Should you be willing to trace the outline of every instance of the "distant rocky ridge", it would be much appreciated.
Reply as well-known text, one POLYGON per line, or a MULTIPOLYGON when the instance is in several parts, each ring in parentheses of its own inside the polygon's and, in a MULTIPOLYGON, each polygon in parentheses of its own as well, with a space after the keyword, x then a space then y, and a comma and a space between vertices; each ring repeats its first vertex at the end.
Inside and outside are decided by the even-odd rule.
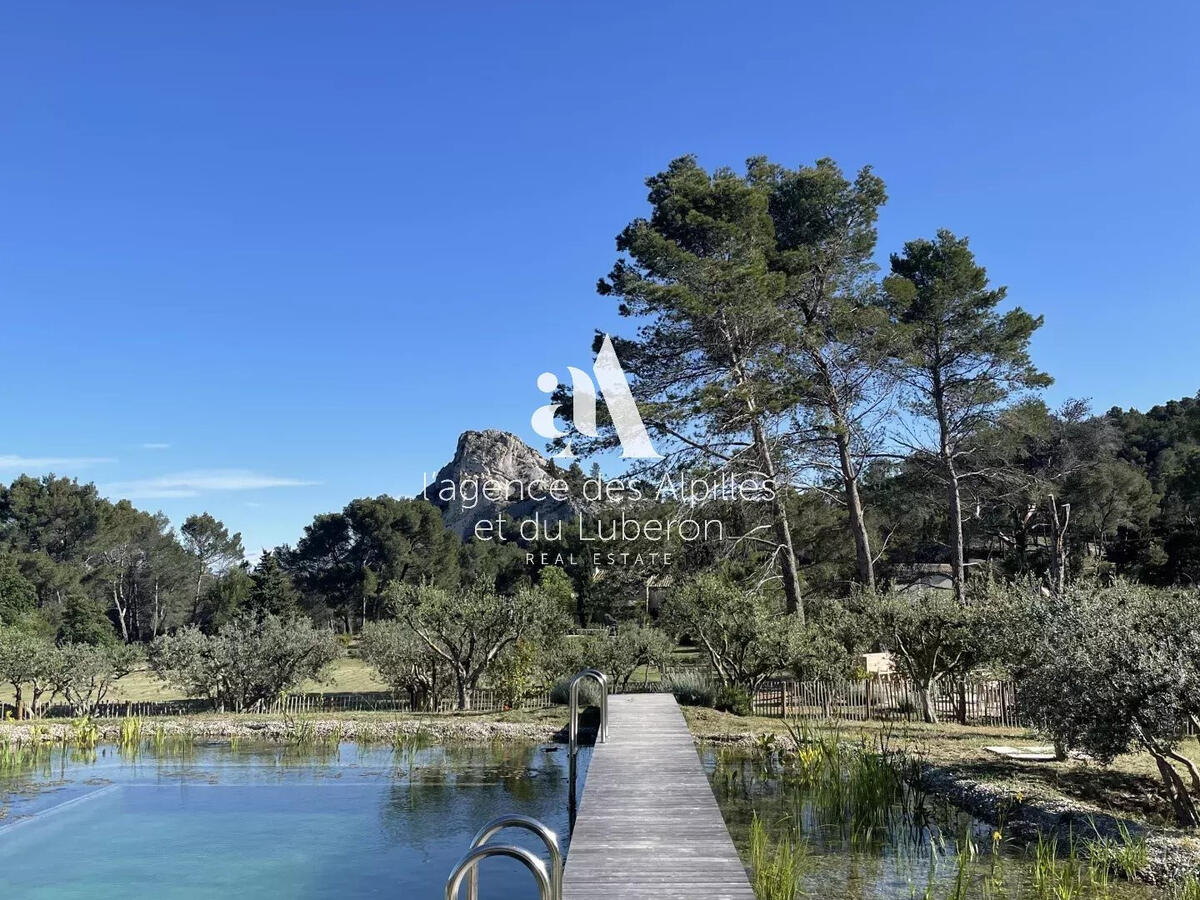
POLYGON ((514 493, 510 499, 495 501, 480 495, 473 506, 458 490, 450 500, 439 496, 440 489, 448 482, 458 485, 473 481, 477 483, 490 479, 497 483, 545 487, 563 476, 562 471, 554 469, 548 460, 513 434, 495 429, 466 431, 459 438, 454 458, 439 470, 434 482, 425 489, 424 497, 441 510, 445 524, 462 537, 471 537, 477 522, 495 518, 502 513, 514 520, 532 518, 536 512, 541 521, 551 523, 574 518, 583 508, 580 498, 574 497, 561 501, 550 498, 534 499, 514 493))

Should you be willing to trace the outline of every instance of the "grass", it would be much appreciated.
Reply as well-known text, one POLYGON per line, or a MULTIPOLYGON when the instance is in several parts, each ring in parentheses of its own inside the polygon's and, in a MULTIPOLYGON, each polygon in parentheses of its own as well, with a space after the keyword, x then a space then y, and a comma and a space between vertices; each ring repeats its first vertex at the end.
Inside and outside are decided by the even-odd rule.
MULTIPOLYGON (((333 662, 324 681, 307 681, 300 686, 298 692, 371 692, 388 690, 388 686, 378 678, 374 669, 358 657, 342 657, 333 662)), ((164 684, 148 671, 138 671, 116 681, 105 700, 118 701, 146 701, 184 699, 183 693, 164 684)), ((14 701, 10 685, 4 685, 0 690, 0 701, 10 704, 14 701)))
MULTIPOLYGON (((1087 803, 1108 812, 1158 826, 1171 826, 1174 820, 1169 805, 1161 795, 1161 781, 1152 757, 1143 753, 1120 756, 1109 767, 1078 759, 1050 763, 1009 760, 986 751, 986 746, 1045 742, 1024 729, 920 723, 841 722, 840 729, 847 734, 877 741, 885 733, 893 747, 910 751, 932 764, 951 767, 965 777, 1002 786, 1030 797, 1057 796, 1087 803)), ((718 741, 729 736, 751 734, 756 741, 786 738, 788 722, 779 718, 741 717, 694 706, 683 710, 693 734, 718 741)), ((1198 749, 1188 739, 1189 749, 1198 749)))
POLYGON ((1117 822, 1118 834, 1116 838, 1102 837, 1093 823, 1096 838, 1086 840, 1089 858, 1102 861, 1112 869, 1127 878, 1133 878, 1148 865, 1149 853, 1145 835, 1134 836, 1124 822, 1117 822))
MULTIPOLYGON (((325 692, 334 693, 389 691, 387 684, 380 680, 374 668, 356 656, 343 656, 332 663, 325 678, 320 681, 305 681, 296 692, 309 693, 325 692)), ((178 690, 164 684, 148 671, 137 671, 114 683, 106 699, 113 701, 146 701, 184 699, 184 695, 178 690)), ((660 681, 660 674, 656 668, 643 666, 636 669, 630 681, 638 683, 660 681)), ((671 664, 681 664, 695 657, 695 652, 681 649, 676 651, 671 664)), ((13 704, 13 693, 10 685, 0 685, 0 702, 13 704)))
MULTIPOLYGON (((335 660, 328 669, 327 675, 322 681, 305 681, 296 692, 311 693, 324 692, 337 693, 389 691, 387 684, 380 680, 375 669, 357 656, 349 655, 335 660)), ((184 699, 184 695, 178 690, 164 684, 148 671, 137 671, 115 682, 106 699, 113 701, 147 701, 184 699)), ((656 667, 643 666, 636 669, 630 681, 637 683, 660 681, 660 673, 656 667)), ((684 665, 698 660, 698 653, 693 649, 680 647, 675 650, 671 661, 672 665, 684 665)), ((3 683, 0 687, 0 701, 11 705, 14 699, 11 686, 3 683)))
POLYGON ((808 844, 803 841, 794 842, 786 837, 773 842, 759 818, 755 813, 751 824, 748 843, 748 854, 752 877, 752 884, 757 900, 796 900, 799 895, 799 879, 806 869, 808 857, 808 844))

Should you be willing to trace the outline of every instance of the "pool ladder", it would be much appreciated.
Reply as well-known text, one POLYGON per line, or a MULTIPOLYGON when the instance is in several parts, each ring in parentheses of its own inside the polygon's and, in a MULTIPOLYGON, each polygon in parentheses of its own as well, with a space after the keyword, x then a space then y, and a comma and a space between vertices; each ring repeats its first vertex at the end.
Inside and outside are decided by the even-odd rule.
MULTIPOLYGON (((484 825, 476 834, 467 853, 457 862, 446 882, 445 900, 458 900, 463 880, 467 882, 468 900, 478 900, 478 864, 490 856, 501 856, 518 860, 532 873, 538 886, 540 900, 562 900, 563 859, 556 833, 537 820, 520 814, 511 814, 496 818, 484 825), (535 855, 527 849, 511 844, 490 843, 492 837, 507 828, 523 828, 540 837, 549 852, 550 869, 535 855)), ((597 736, 598 742, 606 742, 608 734, 608 680, 604 673, 593 667, 577 672, 569 684, 569 751, 571 771, 571 817, 573 826, 575 790, 575 765, 578 748, 579 687, 581 682, 589 678, 596 681, 600 689, 601 721, 597 736)))
POLYGON ((511 814, 496 818, 483 826, 476 834, 467 853, 456 864, 446 883, 445 900, 457 900, 463 880, 467 881, 468 900, 478 900, 478 865, 483 859, 493 856, 502 856, 518 860, 532 873, 538 886, 540 900, 562 900, 563 858, 556 834, 542 823, 530 817, 518 814, 511 814), (550 855, 550 870, 537 856, 527 849, 511 844, 490 843, 491 838, 504 829, 513 827, 526 829, 541 838, 550 855))
POLYGON ((578 753, 579 686, 581 682, 589 678, 595 680, 600 690, 600 701, 601 721, 596 740, 601 743, 607 742, 608 732, 608 679, 604 673, 594 668, 587 668, 577 673, 569 683, 569 754, 573 759, 578 753))

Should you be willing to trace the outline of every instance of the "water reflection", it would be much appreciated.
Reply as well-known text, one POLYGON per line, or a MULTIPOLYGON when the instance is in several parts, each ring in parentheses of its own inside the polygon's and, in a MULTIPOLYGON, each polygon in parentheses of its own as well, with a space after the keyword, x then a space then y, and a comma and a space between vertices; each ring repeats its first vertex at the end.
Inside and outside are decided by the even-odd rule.
MULTIPOLYGON (((482 823, 503 813, 520 812, 543 821, 568 845, 568 753, 540 746, 508 744, 438 746, 412 740, 397 746, 362 747, 345 743, 310 748, 282 745, 213 743, 157 748, 147 745, 134 755, 104 744, 88 755, 59 747, 38 756, 19 771, 0 773, 0 870, 5 872, 4 896, 47 898, 207 898, 221 895, 316 898, 438 896, 451 867, 482 823), (61 865, 66 852, 72 865, 61 865)), ((512 860, 487 860, 481 869, 480 895, 483 900, 526 895, 528 875, 512 860)), ((503 837, 541 854, 540 841, 518 832, 503 837)), ((584 750, 579 768, 585 770, 589 751, 584 750)))

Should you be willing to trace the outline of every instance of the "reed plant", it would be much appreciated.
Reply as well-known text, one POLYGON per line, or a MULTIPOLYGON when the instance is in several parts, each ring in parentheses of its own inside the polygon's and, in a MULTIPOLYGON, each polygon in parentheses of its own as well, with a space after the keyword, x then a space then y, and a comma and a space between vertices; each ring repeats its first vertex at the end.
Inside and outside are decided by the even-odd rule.
POLYGON ((99 740, 100 732, 96 721, 90 716, 84 716, 72 722, 72 742, 77 749, 85 751, 94 751, 99 740))
POLYGON ((143 722, 139 717, 128 716, 121 721, 116 745, 123 754, 134 755, 140 750, 142 742, 143 722))
POLYGON ((1087 851, 1090 858, 1103 863, 1126 878, 1132 878, 1147 867, 1149 860, 1149 852, 1145 836, 1141 834, 1134 836, 1126 822, 1117 821, 1117 837, 1102 836, 1093 819, 1090 824, 1096 837, 1087 842, 1087 851))
POLYGON ((1174 887, 1170 896, 1172 900, 1200 900, 1200 875, 1194 874, 1188 876, 1180 882, 1174 887))
POLYGON ((795 900, 799 895, 799 880, 805 869, 808 858, 808 844, 803 841, 794 841, 786 837, 773 842, 756 813, 752 820, 749 835, 748 849, 754 893, 759 900, 795 900))

